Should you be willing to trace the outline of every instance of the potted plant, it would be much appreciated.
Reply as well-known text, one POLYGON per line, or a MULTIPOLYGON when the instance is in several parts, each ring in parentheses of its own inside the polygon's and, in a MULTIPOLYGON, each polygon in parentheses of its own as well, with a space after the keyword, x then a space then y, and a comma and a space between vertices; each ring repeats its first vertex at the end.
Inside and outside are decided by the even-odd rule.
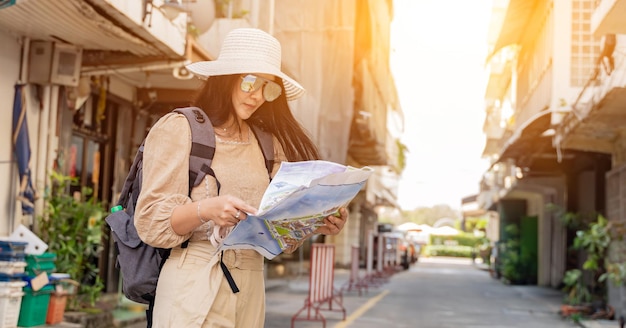
POLYGON ((605 217, 601 215, 597 215, 595 221, 588 224, 586 229, 577 230, 572 248, 584 251, 587 256, 582 266, 582 270, 576 269, 567 271, 563 281, 568 294, 566 303, 588 306, 588 309, 581 309, 583 314, 596 318, 608 316, 613 312, 606 300, 606 286, 605 281, 611 274, 610 272, 618 273, 617 267, 613 267, 611 263, 606 260, 608 256, 610 247, 613 239, 611 235, 611 225, 605 217), (583 285, 583 272, 587 271, 591 274, 591 279, 588 279, 588 285, 583 285), (580 304, 581 300, 585 303, 580 304))
POLYGON ((102 227, 104 220, 105 211, 101 204, 94 199, 90 188, 82 188, 81 192, 69 195, 70 185, 76 185, 77 179, 54 172, 50 175, 51 183, 44 198, 46 203, 43 215, 38 218, 38 225, 39 235, 48 245, 48 252, 56 254, 56 272, 68 273, 70 278, 79 283, 76 295, 69 300, 67 308, 71 310, 84 310, 94 307, 103 289, 103 284, 98 274, 97 259, 102 248, 102 227))
POLYGON ((600 278, 601 281, 609 280, 617 286, 623 286, 626 279, 626 244, 623 236, 626 234, 626 223, 622 222, 611 222, 607 224, 606 229, 611 238, 611 243, 608 250, 608 255, 605 261, 605 267, 606 271, 600 278))
POLYGON ((591 314, 592 308, 590 304, 592 296, 587 286, 584 284, 582 271, 578 269, 572 269, 565 272, 563 280, 564 285, 563 289, 566 293, 563 303, 561 306, 561 315, 565 317, 569 317, 575 314, 591 314))

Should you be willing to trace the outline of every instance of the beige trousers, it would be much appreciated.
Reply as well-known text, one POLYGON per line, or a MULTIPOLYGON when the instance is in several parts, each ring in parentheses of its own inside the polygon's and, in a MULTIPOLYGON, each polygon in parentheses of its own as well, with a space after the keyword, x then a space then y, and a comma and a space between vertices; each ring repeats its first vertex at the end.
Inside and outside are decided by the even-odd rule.
POLYGON ((233 293, 219 265, 220 253, 215 254, 215 248, 207 241, 190 242, 186 249, 175 248, 162 268, 157 287, 153 319, 153 328, 189 328, 193 327, 212 328, 248 328, 263 327, 265 318, 265 293, 263 269, 263 257, 254 250, 228 250, 224 251, 222 260, 229 270, 240 291, 233 293))

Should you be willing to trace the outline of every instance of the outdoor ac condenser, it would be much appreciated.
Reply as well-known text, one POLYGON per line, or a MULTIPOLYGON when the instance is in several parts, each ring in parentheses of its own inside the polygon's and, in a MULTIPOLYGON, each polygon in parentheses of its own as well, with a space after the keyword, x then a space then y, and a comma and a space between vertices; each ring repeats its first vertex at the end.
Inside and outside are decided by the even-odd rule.
POLYGON ((71 86, 77 86, 80 78, 80 70, 82 58, 82 49, 72 45, 64 44, 48 41, 31 41, 30 47, 29 68, 29 82, 39 84, 53 84, 71 86))

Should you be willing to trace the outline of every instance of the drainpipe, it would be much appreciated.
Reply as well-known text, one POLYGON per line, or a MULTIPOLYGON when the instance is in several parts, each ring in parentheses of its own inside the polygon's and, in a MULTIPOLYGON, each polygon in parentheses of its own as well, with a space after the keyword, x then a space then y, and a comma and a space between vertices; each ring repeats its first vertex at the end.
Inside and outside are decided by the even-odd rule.
MULTIPOLYGON (((47 169, 47 139, 49 126, 50 110, 50 98, 51 86, 45 85, 41 87, 42 92, 40 100, 40 109, 38 113, 39 118, 38 125, 38 129, 36 155, 33 159, 35 164, 36 169, 33 178, 33 182, 37 191, 39 196, 35 203, 35 213, 43 213, 44 204, 43 195, 48 184, 47 169)), ((30 229, 34 231, 34 225, 35 221, 33 216, 28 224, 30 229)))
POLYGON ((50 88, 50 94, 48 122, 48 126, 46 138, 46 143, 45 147, 46 151, 45 166, 45 170, 46 186, 48 183, 48 175, 52 172, 54 160, 57 155, 58 141, 57 134, 57 122, 59 103, 58 104, 60 86, 56 85, 52 85, 50 88))

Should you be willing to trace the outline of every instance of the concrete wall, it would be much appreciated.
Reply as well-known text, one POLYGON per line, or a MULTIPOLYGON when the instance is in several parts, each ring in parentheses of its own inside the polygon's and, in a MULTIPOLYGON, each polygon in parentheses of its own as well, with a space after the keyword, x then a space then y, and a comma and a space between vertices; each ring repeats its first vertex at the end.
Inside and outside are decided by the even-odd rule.
MULTIPOLYGON (((606 174, 606 199, 607 203, 606 206, 607 218, 611 221, 619 221, 624 222, 626 219, 626 165, 623 165, 615 168, 606 174)), ((615 313, 616 317, 626 315, 626 287, 619 287, 611 285, 608 292, 609 304, 615 308, 615 313)))
POLYGON ((0 236, 6 236, 12 229, 12 219, 19 208, 19 204, 15 200, 14 196, 17 191, 17 180, 18 174, 17 167, 14 161, 12 141, 12 110, 14 94, 14 83, 19 79, 20 45, 17 38, 4 32, 0 32, 0 43, 2 47, 0 51, 0 70, 2 78, 0 80, 0 99, 4 99, 0 103, 0 115, 6 119, 0 120, 0 182, 0 221, 0 236))

